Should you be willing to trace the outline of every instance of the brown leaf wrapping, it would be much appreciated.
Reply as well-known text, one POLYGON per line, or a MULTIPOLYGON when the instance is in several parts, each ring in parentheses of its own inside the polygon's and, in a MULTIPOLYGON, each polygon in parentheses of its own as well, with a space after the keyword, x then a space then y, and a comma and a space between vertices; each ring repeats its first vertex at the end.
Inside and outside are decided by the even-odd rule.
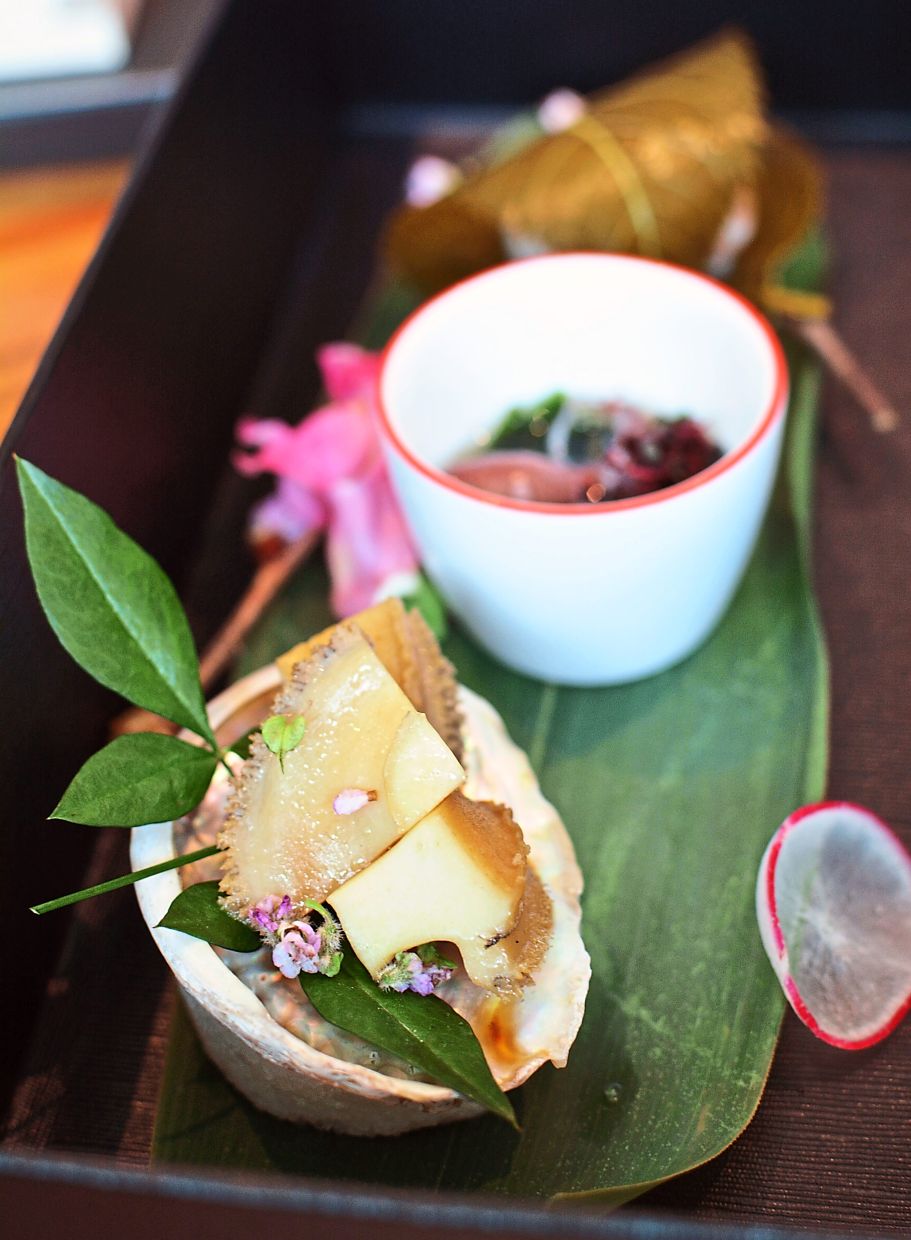
POLYGON ((771 265, 801 237, 819 206, 817 169, 805 150, 767 125, 763 112, 764 88, 750 41, 738 31, 725 31, 691 50, 588 99, 586 114, 567 130, 535 140, 503 162, 481 169, 436 203, 424 208, 404 207, 393 216, 386 237, 386 253, 397 270, 426 291, 434 291, 516 254, 538 250, 600 250, 641 254, 703 269, 708 263, 725 220, 745 196, 760 208, 759 232, 741 258, 733 279, 754 298, 771 279, 771 265))
POLYGON ((826 296, 782 288, 775 280, 776 270, 822 214, 823 203, 821 177, 818 165, 808 147, 791 133, 779 127, 770 127, 755 183, 758 217, 757 232, 740 254, 730 278, 731 284, 771 313, 781 313, 800 318, 822 318, 829 314, 831 306, 826 296))

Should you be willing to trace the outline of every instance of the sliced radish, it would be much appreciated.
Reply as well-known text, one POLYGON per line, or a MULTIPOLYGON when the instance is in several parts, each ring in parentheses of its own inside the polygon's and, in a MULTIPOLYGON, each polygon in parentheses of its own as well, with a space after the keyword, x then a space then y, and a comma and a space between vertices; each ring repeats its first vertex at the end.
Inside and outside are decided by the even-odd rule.
POLYGON ((859 1050, 877 1043, 894 1029, 911 1006, 911 856, 891 829, 868 809, 846 802, 826 802, 800 808, 787 818, 770 841, 760 865, 755 898, 762 942, 788 999, 800 1019, 821 1039, 839 1048, 859 1050))

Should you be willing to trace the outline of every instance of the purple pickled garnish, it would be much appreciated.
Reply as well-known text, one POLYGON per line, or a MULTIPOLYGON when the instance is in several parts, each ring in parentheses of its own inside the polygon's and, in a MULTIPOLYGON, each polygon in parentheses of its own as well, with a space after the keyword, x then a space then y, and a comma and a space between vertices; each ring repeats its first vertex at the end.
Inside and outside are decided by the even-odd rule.
POLYGON ((511 422, 507 434, 510 447, 493 449, 457 462, 449 470, 455 477, 478 488, 513 499, 549 503, 596 503, 645 495, 679 483, 707 468, 721 457, 721 451, 693 417, 660 418, 622 401, 597 402, 566 398, 551 414, 543 446, 534 428, 536 406, 526 411, 530 420, 524 429, 511 422), (529 447, 512 446, 524 436, 529 447))

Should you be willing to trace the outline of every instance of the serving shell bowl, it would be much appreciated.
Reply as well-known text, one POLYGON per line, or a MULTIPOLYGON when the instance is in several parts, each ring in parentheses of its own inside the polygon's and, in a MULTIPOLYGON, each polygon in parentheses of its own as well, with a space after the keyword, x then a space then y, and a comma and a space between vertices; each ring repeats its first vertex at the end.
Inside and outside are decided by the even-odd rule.
MULTIPOLYGON (((417 1080, 400 1079, 319 1051, 281 1025, 211 945, 184 933, 157 926, 181 888, 180 870, 170 870, 135 885, 142 916, 174 976, 203 1047, 231 1083, 259 1109, 286 1120, 359 1135, 390 1135, 477 1115, 481 1108, 451 1089, 417 1080)), ((554 935, 534 982, 512 1009, 508 1047, 487 1014, 490 1008, 482 992, 469 984, 453 986, 449 1001, 473 1026, 501 1089, 515 1088, 548 1059, 562 1067, 581 1023, 591 967, 579 933, 582 880, 568 835, 555 809, 543 798, 525 755, 509 740, 499 716, 485 700, 461 687, 460 703, 465 721, 467 794, 478 799, 495 799, 513 807, 530 849, 530 861, 551 895, 554 907, 554 935)), ((229 737, 237 736, 264 716, 282 678, 274 664, 249 675, 215 698, 208 708, 213 727, 229 737)), ((170 859, 181 850, 174 822, 134 828, 131 840, 131 862, 136 869, 170 859)))

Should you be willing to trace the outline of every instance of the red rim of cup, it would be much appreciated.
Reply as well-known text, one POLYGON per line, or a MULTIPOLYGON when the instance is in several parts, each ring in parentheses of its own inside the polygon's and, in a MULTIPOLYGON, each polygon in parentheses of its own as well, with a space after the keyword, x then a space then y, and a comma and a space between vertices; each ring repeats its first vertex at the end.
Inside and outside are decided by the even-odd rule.
POLYGON ((744 457, 764 438, 779 416, 783 416, 788 386, 787 366, 780 340, 768 321, 747 298, 714 278, 667 261, 637 256, 591 251, 572 251, 535 256, 503 263, 468 277, 448 287, 426 301, 409 315, 393 334, 382 352, 377 379, 377 405, 382 432, 400 456, 419 472, 435 483, 478 502, 501 508, 552 515, 574 515, 607 516, 613 513, 663 502, 703 485, 724 473, 744 457), (595 259, 665 268, 713 288, 745 311, 759 329, 770 349, 775 371, 773 391, 762 418, 746 440, 713 464, 689 478, 666 488, 639 496, 611 501, 603 504, 557 503, 515 499, 485 491, 462 481, 422 460, 402 441, 389 416, 383 393, 385 375, 391 356, 403 334, 440 300, 465 287, 516 267, 578 258, 595 259))
MULTIPOLYGON (((848 801, 825 801, 801 807, 788 816, 777 831, 770 848, 766 865, 765 886, 766 901, 776 950, 780 961, 785 957, 787 949, 778 914, 775 890, 775 879, 779 857, 786 838, 799 823, 819 812, 833 810, 849 810, 861 814, 880 830, 903 852, 907 852, 903 843, 891 827, 866 807, 848 801)), ((884 1023, 866 1038, 854 1040, 842 1038, 829 1033, 821 1027, 807 1006, 789 971, 783 984, 794 1010, 804 1024, 820 1039, 840 1049, 863 1050, 877 1043, 893 1032, 911 1008, 911 993, 884 1023)))

